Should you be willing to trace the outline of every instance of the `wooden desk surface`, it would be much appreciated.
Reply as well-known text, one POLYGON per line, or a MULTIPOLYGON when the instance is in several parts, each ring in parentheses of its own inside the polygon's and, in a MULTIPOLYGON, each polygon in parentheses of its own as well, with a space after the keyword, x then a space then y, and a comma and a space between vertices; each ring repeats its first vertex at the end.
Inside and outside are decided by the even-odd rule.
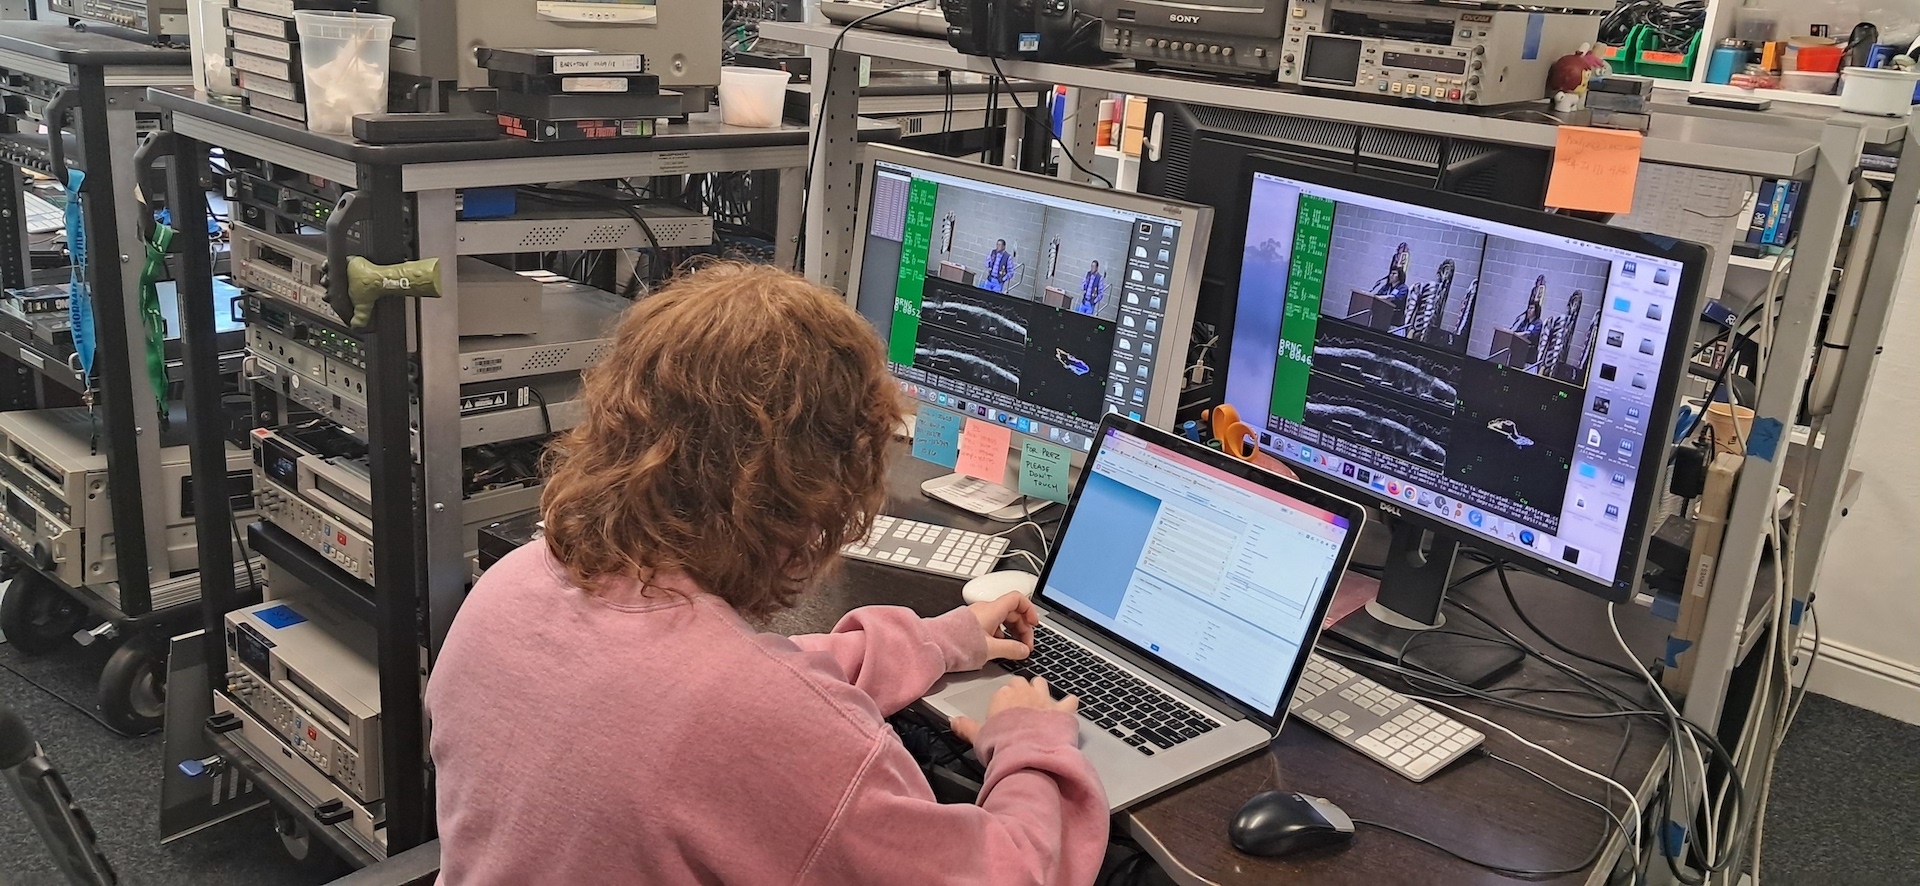
MULTIPOLYGON (((1363 827, 1350 847, 1273 861, 1240 854, 1227 843, 1227 823, 1248 797, 1265 790, 1283 788, 1329 798, 1354 817, 1395 825, 1477 858, 1514 867, 1563 868, 1585 859, 1601 838, 1604 823, 1599 813, 1498 762, 1475 755, 1416 785, 1305 725, 1288 724, 1269 752, 1251 757, 1126 812, 1120 820, 1180 883, 1509 884, 1514 880, 1463 863, 1397 835, 1363 827)), ((848 610, 868 604, 905 605, 928 617, 959 606, 961 582, 891 567, 852 562, 796 607, 765 620, 762 627, 788 634, 826 631, 848 610)), ((1605 621, 1604 602, 1530 573, 1510 572, 1516 593, 1534 621, 1574 649, 1624 664, 1605 621)), ((1592 769, 1607 772, 1625 734, 1625 719, 1574 721, 1546 718, 1476 702, 1460 704, 1592 769)), ((1008 527, 972 517, 920 495, 918 483, 944 472, 896 449, 887 514, 996 533, 1008 527)), ((1588 796, 1600 798, 1603 787, 1503 735, 1492 734, 1484 747, 1588 796)), ((1639 719, 1615 778, 1630 789, 1639 789, 1662 758, 1662 728, 1639 719)), ((1514 615, 1493 576, 1486 576, 1454 592, 1454 597, 1540 646, 1514 615)), ((1635 649, 1650 659, 1664 642, 1668 627, 1639 606, 1622 606, 1621 629, 1635 649)), ((1532 660, 1501 685, 1567 689, 1572 681, 1532 660)), ((1581 695, 1514 690, 1503 694, 1514 699, 1572 710, 1600 710, 1600 705, 1581 695)), ((1368 538, 1356 559, 1377 563, 1385 539, 1368 538)), ((1538 881, 1569 884, 1601 881, 1601 872, 1538 881)), ((1017 547, 1038 547, 1030 528, 1013 536, 1017 547)), ((1618 685, 1645 698, 1645 688, 1619 675, 1618 685)), ((1625 816, 1626 803, 1613 791, 1609 804, 1625 816)), ((1392 688, 1410 692, 1405 683, 1383 679, 1392 688)), ((1472 622, 1453 608, 1449 618, 1472 622)))

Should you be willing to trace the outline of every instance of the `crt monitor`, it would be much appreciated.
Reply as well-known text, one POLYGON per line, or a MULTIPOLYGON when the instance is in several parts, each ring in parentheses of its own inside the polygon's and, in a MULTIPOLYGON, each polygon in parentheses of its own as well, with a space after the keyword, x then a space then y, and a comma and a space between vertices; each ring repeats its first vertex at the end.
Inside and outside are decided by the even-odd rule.
MULTIPOLYGON (((1395 545, 1414 545, 1426 531, 1474 545, 1616 602, 1631 599, 1649 536, 1707 258, 1706 248, 1605 225, 1275 160, 1254 160, 1246 180, 1248 213, 1224 395, 1257 430, 1259 447, 1295 467, 1305 479, 1374 501, 1400 520, 1395 545)), ((1411 596, 1395 585, 1402 556, 1391 556, 1379 607, 1416 625, 1435 626, 1453 547, 1448 544, 1437 579, 1411 596)))
POLYGON ((1187 361, 1193 307, 1212 210, 893 148, 871 147, 864 172, 866 186, 852 270, 854 304, 886 343, 892 369, 907 395, 921 403, 1008 426, 1020 434, 1061 444, 1082 456, 1091 448, 1100 420, 1110 411, 1165 428, 1173 424, 1187 361))

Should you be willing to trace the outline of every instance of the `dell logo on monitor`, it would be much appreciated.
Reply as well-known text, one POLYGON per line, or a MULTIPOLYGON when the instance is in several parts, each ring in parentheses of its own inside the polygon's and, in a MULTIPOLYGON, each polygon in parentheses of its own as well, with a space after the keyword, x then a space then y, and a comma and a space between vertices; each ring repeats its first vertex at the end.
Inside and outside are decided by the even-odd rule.
POLYGON ((1200 16, 1188 14, 1169 14, 1169 21, 1173 23, 1186 24, 1200 24, 1200 16))
POLYGON ((1407 515, 1399 508, 1388 504, 1382 503, 1378 505, 1380 510, 1390 515, 1397 517, 1403 517, 1407 515))

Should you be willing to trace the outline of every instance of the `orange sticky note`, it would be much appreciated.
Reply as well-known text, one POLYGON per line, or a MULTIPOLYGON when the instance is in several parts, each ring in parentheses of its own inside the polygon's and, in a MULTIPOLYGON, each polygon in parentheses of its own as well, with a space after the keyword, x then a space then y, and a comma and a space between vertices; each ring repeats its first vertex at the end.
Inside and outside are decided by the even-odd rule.
POLYGON ((1003 481, 1010 448, 1011 429, 1005 426, 969 418, 961 437, 958 457, 954 469, 959 474, 997 484, 1003 481))
POLYGON ((1620 214, 1631 211, 1644 137, 1641 132, 1561 125, 1558 132, 1546 202, 1548 207, 1620 214))

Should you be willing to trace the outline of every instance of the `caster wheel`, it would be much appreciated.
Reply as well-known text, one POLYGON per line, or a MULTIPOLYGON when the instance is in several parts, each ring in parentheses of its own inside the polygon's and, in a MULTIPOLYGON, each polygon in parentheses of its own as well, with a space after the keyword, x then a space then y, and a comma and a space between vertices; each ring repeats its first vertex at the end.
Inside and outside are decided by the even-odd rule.
POLYGON ((99 702, 103 716, 114 729, 131 737, 158 731, 163 721, 166 693, 166 653, 160 640, 143 636, 129 637, 114 653, 103 668, 99 686, 99 702))
POLYGON ((314 871, 344 875, 348 866, 312 834, 311 830, 305 821, 276 807, 273 811, 274 827, 285 853, 302 867, 314 871))
POLYGON ((68 595, 39 573, 23 569, 16 575, 0 600, 0 631, 15 648, 26 655, 42 655, 61 648, 70 642, 74 633, 84 627, 90 616, 85 605, 68 595))

